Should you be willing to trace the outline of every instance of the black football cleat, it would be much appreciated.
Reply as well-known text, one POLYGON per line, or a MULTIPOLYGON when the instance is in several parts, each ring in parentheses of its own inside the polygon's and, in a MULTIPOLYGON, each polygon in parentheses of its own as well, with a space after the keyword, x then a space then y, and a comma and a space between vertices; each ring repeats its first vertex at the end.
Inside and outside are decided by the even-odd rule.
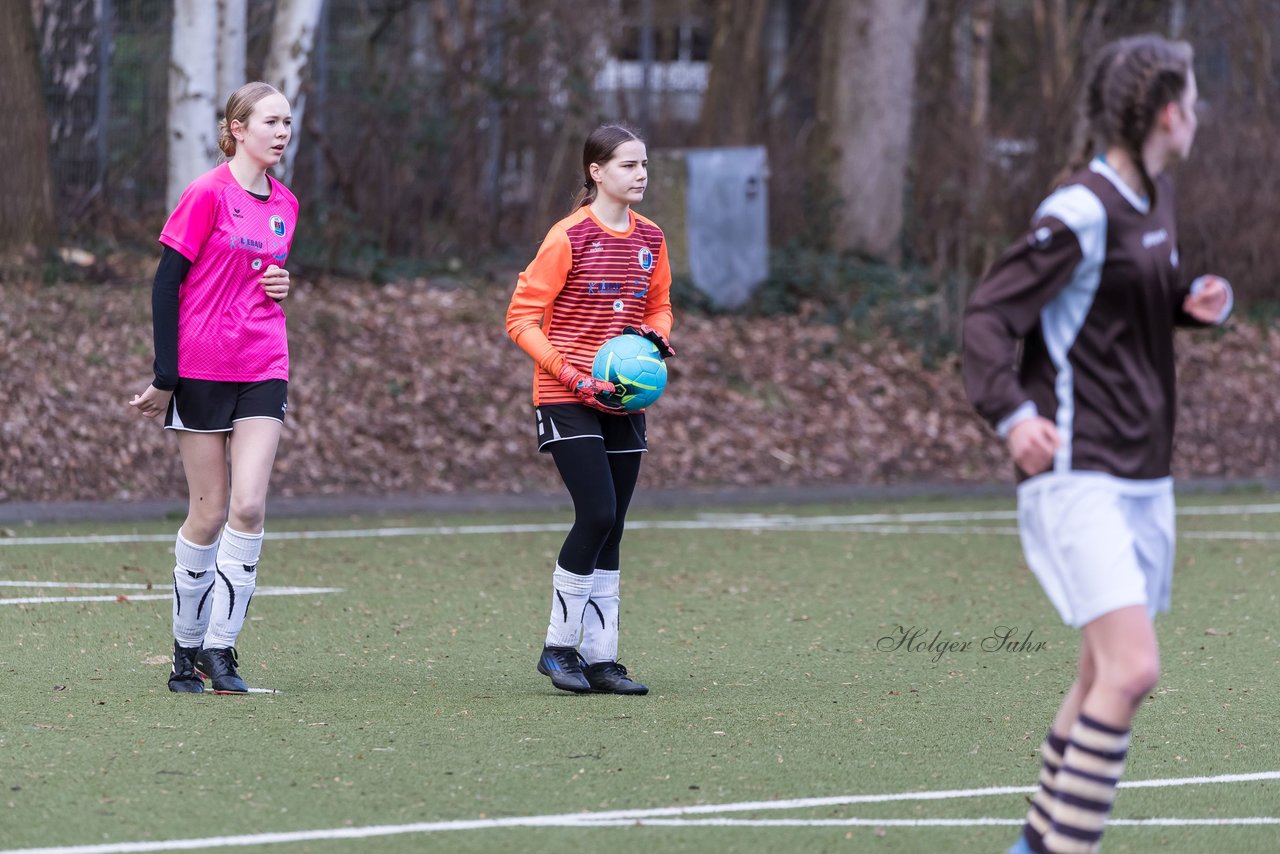
POLYGON ((625 667, 613 661, 606 661, 588 665, 584 670, 584 674, 593 692, 629 695, 643 695, 648 693, 648 687, 629 678, 625 667))
POLYGON ((559 689, 576 693, 589 693, 592 688, 583 673, 585 662, 575 648, 569 647, 544 646, 537 665, 538 672, 550 677, 553 685, 559 689))
POLYGON ((220 648, 218 649, 202 649, 196 660, 197 672, 211 680, 213 692, 219 694, 248 694, 248 688, 238 673, 237 669, 238 659, 234 648, 220 648))
POLYGON ((200 647, 183 647, 175 640, 174 645, 173 662, 171 674, 168 679, 168 687, 171 692, 180 693, 202 693, 204 689, 203 681, 195 671, 197 657, 200 652, 200 647))

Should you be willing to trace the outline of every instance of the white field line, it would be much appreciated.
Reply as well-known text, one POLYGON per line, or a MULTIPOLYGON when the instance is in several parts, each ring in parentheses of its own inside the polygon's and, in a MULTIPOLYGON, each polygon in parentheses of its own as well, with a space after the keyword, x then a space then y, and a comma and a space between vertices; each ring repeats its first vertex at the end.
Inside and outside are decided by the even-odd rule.
POLYGON ((140 583, 83 582, 36 581, 0 580, 0 587, 29 588, 83 589, 138 590, 150 590, 155 589, 155 585, 140 583))
MULTIPOLYGON (((172 600, 172 591, 160 586, 149 588, 145 585, 131 584, 112 585, 108 583, 95 583, 83 584, 60 582, 34 582, 0 581, 0 586, 11 587, 53 587, 70 590, 82 588, 119 589, 125 590, 138 589, 152 589, 164 592, 137 594, 24 597, 0 598, 0 605, 11 605, 90 602, 117 602, 122 595, 128 602, 172 600)), ((279 587, 262 587, 255 590, 254 596, 282 596, 313 595, 343 592, 343 588, 279 587)))
POLYGON ((1178 536, 1190 539, 1215 540, 1268 541, 1280 540, 1280 532, 1221 531, 1194 531, 1190 532, 1179 532, 1178 536))
MULTIPOLYGON (((982 527, 933 525, 940 522, 1011 521, 1016 519, 1016 512, 1008 510, 991 511, 915 513, 884 513, 831 516, 809 516, 753 514, 709 514, 690 520, 640 520, 627 522, 630 530, 756 530, 807 532, 845 529, 869 533, 1004 534, 1017 533, 1012 527, 982 527)), ((408 527, 268 532, 266 538, 273 541, 535 533, 561 533, 567 525, 559 523, 544 523, 408 527)), ((174 534, 120 534, 0 538, 0 547, 107 544, 170 543, 174 534)), ((1280 513, 1280 503, 1178 508, 1177 514, 1183 516, 1259 515, 1280 513)), ((1179 536, 1204 539, 1280 540, 1280 533, 1258 532, 1186 532, 1179 536)))
MULTIPOLYGON (((967 819, 886 819, 864 818, 832 819, 743 819, 721 818, 693 819, 617 819, 602 821, 584 821, 563 825, 567 827, 835 827, 898 827, 909 828, 998 826, 1021 827, 1025 820, 1020 818, 1012 819, 986 817, 967 819)), ((1255 826, 1280 825, 1280 817, 1245 817, 1241 818, 1183 818, 1109 819, 1106 826, 1255 826)))
MULTIPOLYGON (((191 850, 300 842, 354 839, 448 831, 530 827, 595 828, 606 826, 656 824, 664 818, 713 813, 785 810, 873 803, 969 798, 1034 793, 1035 787, 990 787, 977 789, 896 793, 879 795, 859 795, 748 802, 487 819, 473 819, 393 825, 336 828, 231 836, 3 850, 0 854, 130 854, 136 852, 191 850)), ((737 820, 747 826, 825 826, 830 824, 914 827, 957 827, 987 825, 1020 826, 1021 819, 991 818, 966 819, 889 819, 737 820)), ((1120 787, 1147 788, 1274 780, 1280 779, 1280 771, 1243 774, 1122 782, 1120 787)), ((1213 826, 1280 824, 1280 818, 1260 817, 1252 818, 1159 818, 1135 820, 1111 819, 1109 825, 1213 826)), ((671 826, 696 826, 704 822, 672 818, 671 826)), ((726 825, 736 820, 715 818, 704 823, 726 825)))
POLYGON ((1018 535, 1017 527, 930 525, 886 524, 807 524, 805 520, 798 520, 795 524, 784 527, 773 527, 766 529, 774 532, 813 533, 912 534, 958 535, 1018 535))

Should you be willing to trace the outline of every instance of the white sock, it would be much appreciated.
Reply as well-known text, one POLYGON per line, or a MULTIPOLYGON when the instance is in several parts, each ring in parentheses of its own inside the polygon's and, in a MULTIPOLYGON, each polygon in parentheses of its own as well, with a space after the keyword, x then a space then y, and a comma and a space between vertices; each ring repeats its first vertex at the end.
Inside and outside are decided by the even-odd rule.
POLYGON ((174 569, 173 631, 174 639, 182 646, 190 648, 200 646, 204 638, 211 611, 209 592, 214 582, 218 542, 205 546, 199 546, 188 541, 179 533, 176 539, 174 551, 176 561, 174 569))
POLYGON ((617 660, 619 632, 619 570, 604 570, 597 568, 593 576, 593 588, 583 616, 583 636, 580 653, 588 664, 617 660))
POLYGON ((264 532, 247 534, 233 530, 229 525, 224 528, 217 555, 217 581, 214 588, 212 614, 203 644, 204 648, 226 648, 233 647, 245 621, 249 604, 256 586, 256 573, 264 532))
POLYGON ((592 591, 592 575, 581 575, 564 570, 557 564, 553 574, 553 592, 550 619, 545 642, 546 646, 576 647, 579 642, 583 619, 583 612, 592 591))

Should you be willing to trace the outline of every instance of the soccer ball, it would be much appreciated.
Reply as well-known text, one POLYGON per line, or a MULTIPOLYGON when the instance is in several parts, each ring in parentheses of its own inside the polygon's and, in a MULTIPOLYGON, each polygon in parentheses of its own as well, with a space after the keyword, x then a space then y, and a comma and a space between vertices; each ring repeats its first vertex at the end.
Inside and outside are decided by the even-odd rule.
POLYGON ((640 410, 653 404, 663 392, 667 379, 667 368, 655 344, 642 336, 631 334, 623 334, 610 339, 601 346, 593 361, 592 372, 595 378, 608 381, 617 386, 620 393, 622 406, 629 411, 640 410))

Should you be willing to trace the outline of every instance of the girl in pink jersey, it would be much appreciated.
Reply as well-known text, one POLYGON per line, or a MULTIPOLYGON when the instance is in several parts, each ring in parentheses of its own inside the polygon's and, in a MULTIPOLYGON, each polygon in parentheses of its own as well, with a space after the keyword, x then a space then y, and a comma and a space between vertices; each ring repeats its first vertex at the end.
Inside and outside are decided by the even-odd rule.
POLYGON ((155 345, 155 379, 129 403, 148 419, 165 413, 165 428, 175 431, 189 489, 189 512, 176 538, 173 613, 174 655, 168 686, 173 692, 198 693, 205 689, 201 673, 211 679, 215 693, 245 693, 248 689, 238 673, 235 645, 254 591, 263 535, 267 491, 287 404, 288 354, 284 313, 279 305, 291 288, 286 263, 298 216, 297 198, 267 173, 279 161, 291 137, 291 112, 288 100, 270 85, 256 81, 239 88, 228 100, 218 142, 228 161, 199 177, 185 191, 159 237, 164 248, 154 281, 152 302, 155 345))
POLYGON ((573 500, 576 519, 561 549, 552 578, 553 593, 549 626, 537 667, 559 690, 643 695, 649 689, 631 678, 617 661, 620 546, 626 513, 637 482, 642 454, 647 448, 644 413, 624 411, 613 398, 613 384, 592 378, 591 363, 601 343, 626 331, 652 339, 664 357, 674 355, 667 340, 672 324, 668 254, 661 229, 629 208, 642 199, 647 185, 647 156, 644 143, 632 130, 618 125, 604 125, 588 136, 583 153, 583 186, 571 214, 552 227, 534 260, 520 276, 507 313, 507 332, 536 362, 533 399, 540 451, 550 453, 573 500))
POLYGON ((1018 488, 1019 531, 1026 560, 1065 622, 1082 630, 1077 678, 1066 694, 1041 749, 1040 787, 1032 799, 1022 834, 1009 852, 1096 852, 1126 759, 1132 720, 1161 673, 1153 615, 1169 609, 1174 547, 1174 502, 1170 468, 1176 407, 1173 335, 1175 325, 1205 326, 1225 321, 1233 302, 1227 282, 1209 275, 1186 283, 1179 267, 1172 187, 1166 169, 1188 157, 1197 128, 1197 90, 1190 46, 1153 35, 1118 40, 1101 49, 1088 80, 1084 108, 1090 138, 1083 157, 1039 208, 1025 237, 1006 252, 972 293, 964 324, 964 372, 967 391, 976 408, 1005 440, 1023 481, 1018 488))

